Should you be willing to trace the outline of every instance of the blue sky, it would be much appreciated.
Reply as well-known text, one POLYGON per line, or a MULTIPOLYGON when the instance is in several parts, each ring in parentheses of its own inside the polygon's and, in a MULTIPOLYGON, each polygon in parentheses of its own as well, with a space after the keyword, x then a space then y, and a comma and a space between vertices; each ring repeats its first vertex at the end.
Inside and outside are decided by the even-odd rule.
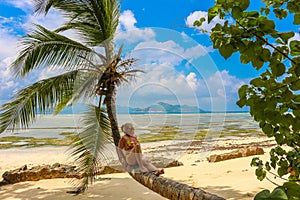
MULTIPOLYGON (((209 7, 213 5, 213 0, 200 1, 192 0, 176 0, 172 1, 160 0, 122 0, 120 23, 116 40, 117 44, 125 44, 124 54, 139 59, 136 67, 147 72, 138 76, 134 83, 122 86, 118 91, 118 104, 122 106, 141 107, 162 101, 173 104, 183 104, 196 105, 203 109, 210 110, 242 110, 236 105, 238 88, 259 74, 252 66, 239 64, 239 54, 234 54, 230 59, 224 60, 217 51, 213 49, 208 34, 203 34, 192 26, 193 21, 205 16, 209 7)), ((8 69, 9 64, 14 60, 19 48, 17 44, 18 38, 28 32, 33 23, 38 23, 50 29, 54 29, 63 23, 63 17, 56 11, 52 11, 46 16, 34 16, 32 12, 32 2, 28 0, 0 0, 0 104, 5 102, 19 89, 38 80, 52 76, 58 73, 47 69, 41 69, 32 73, 24 80, 14 80, 8 69)), ((280 23, 279 27, 284 31, 290 31, 293 23, 280 23)), ((252 2, 250 8, 258 6, 258 0, 252 2)), ((220 19, 216 18, 213 23, 223 23, 220 19)), ((68 32, 68 36, 75 38, 74 34, 68 32)), ((209 31, 210 27, 204 23, 204 27, 209 31)), ((299 33, 295 37, 299 38, 299 33)))

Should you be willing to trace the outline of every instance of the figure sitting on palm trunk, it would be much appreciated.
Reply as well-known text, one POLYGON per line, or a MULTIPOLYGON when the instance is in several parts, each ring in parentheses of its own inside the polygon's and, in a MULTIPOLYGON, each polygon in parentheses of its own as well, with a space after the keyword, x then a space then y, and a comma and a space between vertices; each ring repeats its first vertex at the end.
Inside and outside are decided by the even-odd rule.
POLYGON ((123 164, 126 169, 129 165, 130 166, 138 165, 141 172, 152 172, 156 175, 159 175, 164 173, 164 169, 159 169, 156 167, 148 160, 143 157, 142 154, 141 146, 135 134, 133 124, 129 123, 126 123, 121 127, 122 131, 126 134, 120 139, 118 147, 119 153, 119 154, 123 160, 123 164))

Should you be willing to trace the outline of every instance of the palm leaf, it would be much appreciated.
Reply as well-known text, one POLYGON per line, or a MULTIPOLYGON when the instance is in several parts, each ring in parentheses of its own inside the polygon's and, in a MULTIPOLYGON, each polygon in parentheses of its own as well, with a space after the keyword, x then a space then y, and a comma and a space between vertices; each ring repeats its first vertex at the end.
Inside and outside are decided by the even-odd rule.
POLYGON ((27 128, 30 123, 35 119, 37 111, 44 114, 50 111, 61 102, 65 102, 65 96, 72 96, 74 84, 78 71, 73 71, 58 76, 39 81, 21 90, 14 95, 14 100, 2 105, 0 109, 0 134, 9 127, 13 129, 19 124, 22 128, 27 128))
POLYGON ((93 183, 95 177, 98 173, 101 165, 101 160, 105 159, 108 152, 105 146, 108 142, 111 142, 110 129, 110 125, 109 120, 106 114, 104 109, 91 105, 90 105, 87 112, 83 115, 83 121, 84 129, 80 132, 78 134, 71 146, 71 156, 76 157, 75 161, 80 173, 85 175, 78 187, 75 193, 79 193, 86 190, 89 182, 93 183))
POLYGON ((76 78, 73 82, 73 91, 64 95, 55 107, 53 112, 55 115, 57 114, 67 106, 70 106, 78 102, 87 104, 94 100, 95 94, 95 85, 97 84, 99 76, 99 73, 95 73, 95 71, 92 71, 82 70, 77 72, 76 78))
POLYGON ((62 27, 61 27, 55 31, 62 31, 66 30, 73 29, 91 46, 102 46, 104 41, 112 39, 118 25, 120 13, 120 5, 119 1, 115 0, 80 0, 82 1, 74 0, 38 0, 35 6, 36 13, 43 13, 47 14, 51 7, 59 10, 63 12, 65 17, 69 19, 67 23, 62 27))
POLYGON ((49 30, 39 25, 36 25, 36 30, 32 34, 28 34, 24 36, 21 44, 24 48, 20 53, 16 60, 12 63, 11 68, 15 76, 18 77, 27 75, 33 69, 45 66, 50 66, 53 68, 62 68, 68 70, 72 70, 77 67, 77 68, 81 65, 85 65, 87 60, 92 60, 93 56, 97 54, 90 48, 78 42, 72 40, 66 37, 49 30), (84 57, 85 59, 81 59, 84 57))
POLYGON ((81 72, 77 74, 77 79, 74 86, 73 90, 74 90, 71 102, 74 103, 80 101, 83 103, 92 103, 89 101, 94 100, 93 97, 95 97, 96 84, 97 84, 99 76, 101 76, 101 74, 100 73, 96 73, 93 71, 86 71, 82 72, 81 70, 81 72))

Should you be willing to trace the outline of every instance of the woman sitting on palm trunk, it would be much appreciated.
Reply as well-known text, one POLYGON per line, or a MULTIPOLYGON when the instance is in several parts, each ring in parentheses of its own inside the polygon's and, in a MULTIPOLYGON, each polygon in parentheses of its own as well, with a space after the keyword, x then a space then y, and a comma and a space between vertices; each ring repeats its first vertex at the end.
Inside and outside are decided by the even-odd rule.
POLYGON ((153 165, 150 161, 144 158, 143 159, 142 153, 141 146, 135 134, 133 124, 129 123, 125 123, 121 128, 125 135, 120 139, 118 147, 119 153, 119 154, 123 160, 123 164, 126 169, 129 165, 130 166, 138 165, 141 172, 152 172, 156 175, 159 175, 164 173, 164 169, 159 169, 153 165))

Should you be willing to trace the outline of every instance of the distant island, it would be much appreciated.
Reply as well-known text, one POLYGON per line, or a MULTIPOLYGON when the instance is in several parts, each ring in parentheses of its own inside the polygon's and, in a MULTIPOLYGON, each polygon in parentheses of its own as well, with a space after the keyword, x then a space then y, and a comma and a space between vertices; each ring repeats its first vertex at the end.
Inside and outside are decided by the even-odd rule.
MULTIPOLYGON (((208 113, 220 113, 220 111, 211 111, 202 109, 196 106, 184 105, 175 105, 163 102, 157 102, 159 103, 155 104, 142 108, 138 107, 123 106, 117 105, 117 113, 120 114, 189 114, 208 113)), ((86 109, 85 105, 81 104, 82 105, 77 105, 74 107, 68 107, 61 111, 60 114, 80 114, 85 113, 86 109)), ((250 111, 244 111, 240 110, 242 111, 226 111, 226 113, 245 113, 250 111)), ((51 113, 50 111, 49 114, 51 113)))
POLYGON ((174 105, 162 102, 158 102, 157 104, 151 105, 147 107, 143 108, 136 108, 121 106, 117 106, 117 113, 120 114, 166 114, 181 114, 186 113, 184 114, 193 113, 210 113, 210 111, 207 111, 199 108, 195 106, 181 105, 174 105))

